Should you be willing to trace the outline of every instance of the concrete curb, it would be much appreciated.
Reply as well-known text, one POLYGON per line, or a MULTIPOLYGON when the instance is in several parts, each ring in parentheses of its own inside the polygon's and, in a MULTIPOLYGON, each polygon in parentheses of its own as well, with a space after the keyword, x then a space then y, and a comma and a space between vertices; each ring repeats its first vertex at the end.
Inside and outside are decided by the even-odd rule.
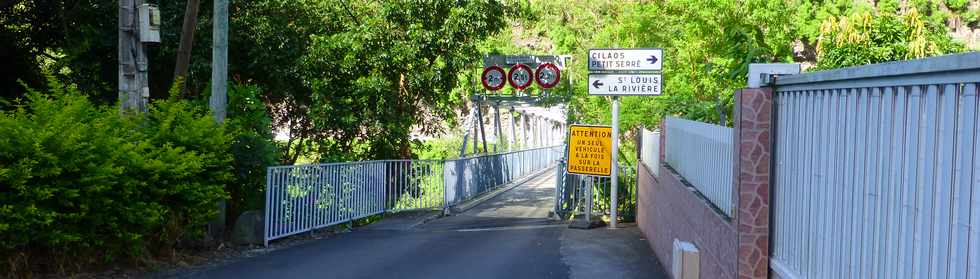
POLYGON ((441 211, 437 212, 435 212, 431 214, 429 214, 425 216, 415 223, 409 227, 413 229, 426 223, 439 218, 446 216, 445 212, 441 211))
POLYGON ((514 181, 504 185, 492 191, 482 194, 477 197, 454 206, 449 207, 443 215, 444 216, 459 214, 468 210, 480 204, 514 188, 526 182, 537 178, 544 174, 555 170, 555 167, 551 167, 532 174, 528 175, 523 178, 514 181))

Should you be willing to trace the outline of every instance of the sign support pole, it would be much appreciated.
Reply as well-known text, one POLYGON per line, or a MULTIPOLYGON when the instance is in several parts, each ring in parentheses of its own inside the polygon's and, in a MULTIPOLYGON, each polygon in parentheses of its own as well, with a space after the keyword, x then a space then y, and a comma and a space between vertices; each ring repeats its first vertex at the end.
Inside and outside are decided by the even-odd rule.
POLYGON ((617 229, 618 217, 618 192, 619 160, 618 156, 619 146, 619 96, 660 96, 662 92, 662 70, 664 61, 663 50, 658 48, 626 49, 615 48, 611 49, 589 49, 588 64, 589 76, 588 87, 589 95, 595 95, 612 96, 611 110, 612 118, 610 143, 611 147, 610 194, 610 218, 609 229, 617 229))
POLYGON ((610 172, 610 180, 611 178, 610 189, 611 196, 610 205, 610 223, 609 228, 614 230, 617 226, 617 218, 618 202, 617 198, 618 194, 618 175, 619 167, 618 156, 619 134, 619 96, 612 96, 612 134, 611 153, 612 169, 610 172))
POLYGON ((591 176, 587 176, 588 181, 589 182, 585 183, 587 188, 586 193, 586 200, 585 211, 586 224, 591 227, 592 221, 593 190, 594 186, 595 178, 591 176))

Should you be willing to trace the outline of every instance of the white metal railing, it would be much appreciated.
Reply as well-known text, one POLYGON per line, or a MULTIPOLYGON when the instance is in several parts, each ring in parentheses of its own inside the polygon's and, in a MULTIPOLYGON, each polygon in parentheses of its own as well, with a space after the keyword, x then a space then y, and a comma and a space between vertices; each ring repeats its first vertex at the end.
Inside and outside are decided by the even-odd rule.
POLYGON ((387 212, 421 209, 440 209, 457 204, 520 178, 551 167, 560 157, 564 146, 555 146, 449 160, 385 160, 268 167, 267 174, 265 220, 265 245, 271 240, 387 212))
POLYGON ((445 161, 444 179, 446 188, 445 199, 445 205, 449 207, 495 189, 500 186, 525 176, 553 166, 561 157, 565 147, 549 147, 530 149, 519 151, 450 160, 445 161))
POLYGON ((772 210, 772 272, 783 278, 980 278, 980 118, 980 97, 980 53, 970 53, 839 69, 784 77, 777 80, 776 89, 774 171, 772 210))
POLYGON ((655 176, 659 177, 660 153, 660 131, 650 131, 645 128, 641 130, 641 137, 640 160, 648 169, 655 176))
POLYGON ((729 217, 732 213, 733 161, 733 128, 670 117, 666 118, 666 162, 712 203, 729 217))

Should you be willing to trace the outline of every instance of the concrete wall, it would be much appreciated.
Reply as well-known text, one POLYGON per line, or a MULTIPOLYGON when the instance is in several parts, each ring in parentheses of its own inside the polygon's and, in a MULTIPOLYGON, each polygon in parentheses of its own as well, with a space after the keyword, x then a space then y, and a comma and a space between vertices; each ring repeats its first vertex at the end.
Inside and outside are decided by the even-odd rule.
POLYGON ((638 224, 661 263, 669 264, 673 260, 671 256, 673 239, 677 239, 693 243, 699 250, 701 260, 700 265, 700 278, 736 278, 736 249, 737 233, 731 222, 708 204, 706 200, 681 182, 680 176, 672 170, 661 165, 659 178, 653 176, 651 171, 643 164, 639 164, 638 182, 638 224))

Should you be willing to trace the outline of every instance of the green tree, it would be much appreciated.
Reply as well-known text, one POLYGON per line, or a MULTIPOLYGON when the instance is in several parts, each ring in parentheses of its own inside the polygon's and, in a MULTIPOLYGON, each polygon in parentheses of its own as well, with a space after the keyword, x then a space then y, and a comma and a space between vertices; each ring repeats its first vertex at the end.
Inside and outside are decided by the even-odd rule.
POLYGON ((482 39, 496 33, 506 26, 506 16, 515 10, 497 1, 455 1, 441 0, 419 1, 399 0, 356 4, 338 2, 330 12, 345 23, 342 32, 313 35, 309 52, 303 60, 312 94, 308 117, 316 131, 312 136, 316 142, 319 154, 329 160, 348 160, 370 158, 410 158, 413 141, 411 135, 415 129, 428 134, 440 132, 442 125, 430 124, 453 120, 456 108, 463 104, 465 95, 454 89, 460 86, 460 74, 475 67, 480 55, 476 44, 482 39))

